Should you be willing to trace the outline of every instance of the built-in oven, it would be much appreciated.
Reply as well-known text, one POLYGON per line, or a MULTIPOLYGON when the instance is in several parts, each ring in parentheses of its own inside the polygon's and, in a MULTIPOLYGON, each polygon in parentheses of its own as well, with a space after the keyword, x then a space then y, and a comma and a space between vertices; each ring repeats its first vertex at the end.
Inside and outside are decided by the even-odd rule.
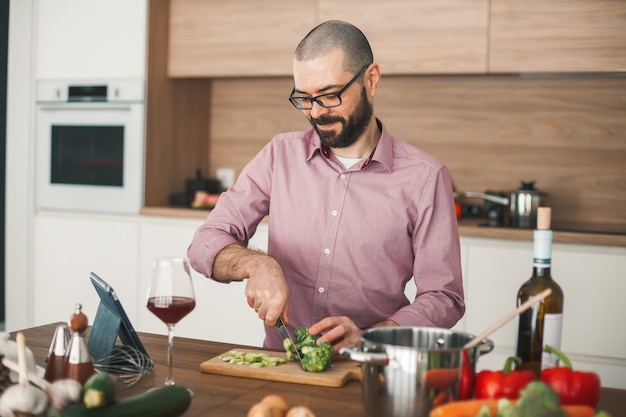
POLYGON ((35 205, 37 209, 128 214, 137 214, 143 203, 144 167, 144 110, 145 82, 141 80, 118 80, 102 82, 39 81, 36 86, 35 177, 35 205))

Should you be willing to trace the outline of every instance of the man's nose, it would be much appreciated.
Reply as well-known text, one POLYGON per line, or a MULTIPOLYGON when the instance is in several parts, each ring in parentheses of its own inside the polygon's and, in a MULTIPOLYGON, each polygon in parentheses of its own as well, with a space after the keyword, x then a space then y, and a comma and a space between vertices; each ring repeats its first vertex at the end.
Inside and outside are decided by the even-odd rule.
POLYGON ((312 104, 312 108, 310 110, 310 116, 317 119, 320 115, 326 114, 330 111, 329 109, 322 106, 317 102, 313 100, 312 104))

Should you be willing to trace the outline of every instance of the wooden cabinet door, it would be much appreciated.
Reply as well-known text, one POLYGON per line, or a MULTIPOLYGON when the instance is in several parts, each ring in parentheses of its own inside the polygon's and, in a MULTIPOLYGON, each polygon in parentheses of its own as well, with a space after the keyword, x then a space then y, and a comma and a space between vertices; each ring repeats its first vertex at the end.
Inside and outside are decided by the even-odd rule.
POLYGON ((170 6, 169 49, 168 76, 173 77, 221 77, 244 76, 284 76, 291 75, 293 54, 298 43, 316 23, 315 0, 286 1, 282 0, 171 0, 170 6))
POLYGON ((491 28, 489 73, 541 72, 607 72, 626 71, 626 1, 620 0, 588 1, 584 0, 491 0, 491 28))
POLYGON ((324 21, 332 19, 345 20, 358 26, 368 38, 372 46, 375 61, 379 63, 384 74, 423 74, 486 73, 486 61, 488 25, 488 0, 399 0, 385 1, 359 0, 319 0, 319 20, 324 21))

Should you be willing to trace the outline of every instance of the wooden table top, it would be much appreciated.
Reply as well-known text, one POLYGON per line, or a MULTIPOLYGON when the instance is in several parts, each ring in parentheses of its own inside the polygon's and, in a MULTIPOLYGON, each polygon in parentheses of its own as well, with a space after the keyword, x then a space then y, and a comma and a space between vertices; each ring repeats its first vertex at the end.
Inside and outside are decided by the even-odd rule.
MULTIPOLYGON (((190 408, 184 416, 245 417, 250 407, 269 393, 281 393, 291 405, 307 405, 320 417, 367 417, 361 397, 361 383, 357 381, 348 381, 342 388, 331 388, 282 382, 276 382, 203 373, 199 369, 201 363, 232 348, 244 349, 247 347, 216 342, 176 337, 174 341, 174 378, 176 382, 194 391, 194 395, 190 408)), ((155 365, 151 373, 143 377, 138 384, 131 388, 123 388, 118 395, 125 396, 143 392, 150 388, 162 385, 166 374, 167 336, 144 333, 138 333, 155 365)), ((33 352, 37 365, 45 367, 44 359, 47 354, 57 323, 23 330, 27 345, 33 352)), ((626 390, 603 388, 598 409, 606 410, 614 417, 623 416, 626 408, 626 390)))

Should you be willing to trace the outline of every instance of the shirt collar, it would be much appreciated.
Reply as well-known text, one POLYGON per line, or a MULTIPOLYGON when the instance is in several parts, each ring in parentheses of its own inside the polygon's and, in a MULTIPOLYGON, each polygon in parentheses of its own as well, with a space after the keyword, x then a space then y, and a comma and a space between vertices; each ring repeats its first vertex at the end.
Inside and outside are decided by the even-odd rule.
MULTIPOLYGON (((370 165, 372 161, 380 162, 389 172, 392 169, 393 151, 392 137, 383 124, 379 119, 375 119, 381 131, 381 136, 379 142, 370 156, 363 162, 361 162, 361 169, 363 169, 370 165)), ((307 161, 311 159, 314 155, 318 153, 325 158, 328 159, 332 156, 330 149, 326 146, 321 144, 320 140, 314 129, 310 129, 308 133, 312 143, 311 149, 307 158, 307 161)))

